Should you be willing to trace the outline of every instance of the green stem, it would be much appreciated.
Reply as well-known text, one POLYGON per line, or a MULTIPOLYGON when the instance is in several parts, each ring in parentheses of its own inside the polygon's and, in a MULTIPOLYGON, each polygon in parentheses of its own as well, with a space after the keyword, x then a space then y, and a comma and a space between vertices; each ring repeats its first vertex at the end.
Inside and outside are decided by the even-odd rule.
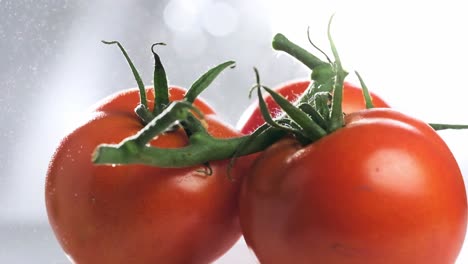
POLYGON ((134 110, 134 111, 141 120, 142 120, 143 124, 148 124, 154 117, 150 111, 148 111, 148 108, 141 104, 139 104, 134 110))
POLYGON ((165 132, 171 128, 175 122, 186 119, 190 113, 189 110, 194 108, 189 102, 180 101, 172 104, 168 107, 159 115, 154 118, 143 128, 134 135, 126 138, 123 141, 116 145, 104 144, 99 145, 93 154, 92 159, 94 163, 110 163, 112 164, 121 163, 123 158, 130 160, 138 159, 139 153, 146 147, 147 143, 156 137, 156 136, 165 132))
POLYGON ((328 64, 317 57, 313 55, 306 50, 296 44, 292 42, 288 39, 282 34, 279 33, 274 36, 273 40, 272 45, 275 50, 283 51, 287 53, 300 61, 312 70, 319 65, 328 64))
POLYGON ((201 114, 198 109, 191 105, 190 103, 182 101, 178 101, 173 103, 163 110, 163 112, 154 118, 143 128, 139 132, 133 136, 128 138, 126 141, 131 141, 140 146, 144 146, 158 135, 163 133, 171 128, 177 121, 186 120, 191 114, 188 109, 196 111, 200 116, 201 114))
MULTIPOLYGON (((221 160, 231 158, 239 147, 244 141, 248 140, 250 136, 246 136, 228 139, 220 139, 214 138, 203 132, 196 132, 190 138, 190 143, 187 147, 171 149, 154 147, 146 145, 139 147, 132 145, 121 144, 115 145, 101 145, 96 151, 93 156, 93 162, 97 164, 139 164, 169 168, 176 168, 200 165, 210 161, 221 160)), ((269 146, 285 135, 284 131, 276 129, 271 129, 266 133, 256 136, 255 141, 240 151, 235 155, 242 156, 261 151, 269 146)))
MULTIPOLYGON (((268 133, 268 130, 273 130, 277 128, 272 127, 268 124, 265 123, 256 129, 250 134, 248 138, 241 143, 235 151, 231 159, 230 164, 231 168, 236 159, 240 156, 239 153, 241 153, 251 145, 251 143, 255 142, 255 139, 260 135, 264 133, 268 133)), ((283 130, 279 130, 277 131, 281 131, 283 130)), ((286 135, 286 130, 285 133, 286 135)))
POLYGON ((119 48, 124 56, 127 62, 131 69, 138 86, 139 89, 140 103, 142 106, 137 114, 143 121, 143 122, 147 122, 148 119, 151 119, 152 116, 148 109, 146 94, 146 90, 144 84, 138 71, 131 60, 128 54, 120 42, 116 41, 106 41, 102 40, 102 43, 109 45, 111 45, 116 44, 119 48))
POLYGON ((202 164, 214 160, 219 160, 231 158, 238 151, 238 155, 245 155, 263 150, 286 134, 284 131, 272 128, 268 132, 255 137, 254 142, 244 147, 239 152, 239 148, 245 141, 249 140, 250 136, 227 139, 221 139, 213 138, 206 130, 200 121, 193 115, 191 111, 199 111, 188 102, 184 101, 178 101, 172 103, 161 113, 136 134, 125 139, 118 144, 102 144, 98 146, 93 154, 92 161, 97 164, 142 164, 161 167, 184 167, 202 164), (171 149, 154 147, 147 145, 151 140, 165 132, 173 126, 178 120, 181 123, 185 130, 189 132, 189 145, 183 148, 171 149))
POLYGON ((447 124, 433 123, 429 123, 430 126, 435 130, 440 131, 438 130, 456 129, 468 129, 468 125, 456 124, 447 124))
POLYGON ((152 45, 151 50, 153 54, 154 58, 154 69, 153 80, 155 97, 153 113, 155 116, 160 114, 169 104, 169 91, 166 73, 159 56, 154 50, 155 46, 160 45, 167 45, 164 43, 156 43, 152 45))
POLYGON ((231 174, 232 168, 233 168, 235 163, 240 156, 240 153, 243 153, 244 150, 250 146, 253 141, 254 143, 258 136, 262 134, 263 133, 268 133, 268 130, 276 129, 267 124, 263 124, 263 125, 259 127, 252 133, 250 135, 248 138, 238 145, 231 158, 229 163, 228 168, 227 174, 229 179, 233 179, 231 174))

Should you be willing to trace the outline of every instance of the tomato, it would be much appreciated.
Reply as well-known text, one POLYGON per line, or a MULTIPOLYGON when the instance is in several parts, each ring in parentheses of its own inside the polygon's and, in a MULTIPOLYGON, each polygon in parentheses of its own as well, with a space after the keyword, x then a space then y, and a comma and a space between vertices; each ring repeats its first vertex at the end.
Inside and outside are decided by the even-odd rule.
MULTIPOLYGON (((265 123, 257 101, 248 107, 241 116, 236 126, 242 133, 247 134, 252 132, 261 125, 265 123)), ((343 111, 346 113, 351 113, 366 108, 361 89, 353 84, 345 81, 343 92, 343 111)), ((305 80, 287 82, 274 90, 292 102, 295 101, 308 87, 311 81, 305 80)), ((280 108, 269 95, 264 98, 270 112, 274 115, 280 112, 280 108)), ((383 99, 381 99, 377 94, 371 93, 373 100, 374 107, 390 107, 383 99)))
MULTIPOLYGON (((94 107, 95 111, 89 120, 65 137, 51 160, 47 175, 45 196, 49 221, 63 249, 73 262, 78 264, 157 263, 210 263, 222 255, 237 241, 241 234, 238 218, 238 197, 240 181, 232 181, 226 176, 228 161, 211 161, 212 176, 202 173, 204 166, 169 169, 138 165, 96 166, 91 161, 92 152, 101 143, 117 143, 129 136, 137 133, 143 126, 133 110, 139 101, 138 90, 134 89, 118 93, 104 100, 94 107)), ((208 132, 214 137, 227 138, 238 136, 238 132, 217 119, 211 107, 202 101, 197 99, 194 104, 204 113, 208 132)), ((150 145, 167 148, 177 148, 187 145, 187 139, 183 131, 174 131, 158 136, 150 145)), ((170 88, 171 100, 181 99, 186 90, 176 87, 170 88)), ((235 180, 243 174, 245 169, 240 161, 231 173, 235 180)), ((148 89, 148 99, 153 101, 154 95, 148 89)))
POLYGON ((240 197, 240 220, 245 240, 262 264, 289 263, 325 263, 329 264, 386 263, 412 264, 417 263, 454 263, 463 243, 467 222, 467 199, 462 175, 452 153, 436 132, 425 123, 388 108, 375 108, 352 113, 346 116, 344 127, 307 146, 301 146, 295 139, 285 138, 270 147, 260 155, 243 181, 240 197))

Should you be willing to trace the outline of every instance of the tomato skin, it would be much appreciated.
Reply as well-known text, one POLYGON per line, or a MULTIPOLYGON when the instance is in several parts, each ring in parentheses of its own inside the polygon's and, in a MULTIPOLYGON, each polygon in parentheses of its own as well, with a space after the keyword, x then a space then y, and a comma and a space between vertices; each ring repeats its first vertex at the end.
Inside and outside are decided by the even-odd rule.
POLYGON ((432 263, 436 264, 454 263, 459 253, 465 236, 467 220, 467 198, 462 176, 456 161, 445 143, 427 124, 390 109, 372 109, 352 113, 346 117, 346 126, 310 145, 303 147, 291 138, 286 138, 264 151, 254 163, 250 172, 244 179, 240 196, 240 220, 245 239, 262 264, 287 263, 337 263, 346 264, 369 263, 432 263))
MULTIPOLYGON (((241 116, 236 126, 243 134, 250 134, 258 127, 265 123, 257 101, 250 105, 241 116)), ((359 110, 366 109, 365 102, 363 97, 361 88, 349 82, 345 82, 343 92, 343 111, 346 113, 351 113, 359 110)), ((296 100, 308 87, 311 81, 307 80, 296 80, 298 81, 293 81, 280 85, 274 90, 292 102, 296 100)), ((280 108, 269 95, 265 95, 264 98, 270 112, 270 113, 274 115, 280 112, 280 108)), ((371 94, 373 101, 375 107, 390 107, 384 100, 377 95, 371 92, 371 94)))
MULTIPOLYGON (((134 134, 143 127, 140 121, 131 111, 134 105, 134 90, 120 93, 112 97, 117 101, 107 100, 98 109, 89 120, 64 138, 53 157, 47 174, 45 198, 50 223, 65 253, 77 264, 156 263, 210 263, 222 255, 237 241, 241 234, 238 218, 238 197, 240 181, 232 181, 226 176, 228 161, 218 161, 209 163, 214 173, 209 177, 197 171, 203 166, 180 169, 166 169, 140 165, 104 166, 97 166, 91 163, 91 154, 99 143, 117 143, 126 137, 134 134), (114 101, 118 107, 114 108, 114 101)), ((218 138, 238 137, 239 132, 227 126, 208 113, 205 117, 209 133, 218 138)), ((154 146, 173 148, 185 146, 188 140, 180 130, 159 136, 150 143, 154 146)), ((242 160, 234 169, 232 176, 236 179, 242 175, 247 167, 242 160)), ((205 105, 205 103, 196 101, 195 105, 205 105)))

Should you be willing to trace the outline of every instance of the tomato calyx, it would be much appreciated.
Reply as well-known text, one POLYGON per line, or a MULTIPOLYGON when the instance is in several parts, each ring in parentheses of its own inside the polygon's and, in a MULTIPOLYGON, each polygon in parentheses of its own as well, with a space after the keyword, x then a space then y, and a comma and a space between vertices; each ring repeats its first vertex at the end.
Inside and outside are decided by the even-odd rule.
POLYGON ((145 126, 138 133, 124 139, 119 144, 101 144, 95 150, 92 157, 93 164, 141 164, 169 168, 185 167, 203 164, 209 169, 208 162, 230 158, 234 153, 245 155, 263 150, 285 134, 280 130, 272 130, 256 138, 255 144, 238 151, 238 146, 248 141, 249 136, 227 139, 220 139, 212 137, 208 132, 203 122, 203 114, 193 104, 199 94, 204 91, 223 70, 234 67, 235 61, 228 61, 220 64, 205 73, 195 81, 187 91, 182 100, 169 102, 168 87, 166 73, 159 57, 154 48, 165 43, 154 43, 151 48, 154 58, 154 88, 155 98, 152 112, 147 102, 145 86, 136 68, 122 45, 117 41, 102 41, 106 44, 116 44, 126 59, 131 69, 139 89, 140 103, 135 107, 135 112, 145 126), (185 147, 173 149, 160 148, 148 145, 150 141, 159 136, 178 129, 182 129, 188 138, 189 144, 185 147))
MULTIPOLYGON (((329 19, 328 30, 328 38, 330 42, 331 49, 335 57, 335 62, 331 62, 328 56, 314 44, 312 42, 309 36, 309 41, 313 47, 320 51, 325 56, 327 61, 322 60, 308 51, 291 41, 281 33, 276 34, 273 39, 272 46, 275 50, 284 52, 301 62, 311 70, 311 82, 310 86, 301 96, 296 104, 301 108, 305 108, 300 103, 306 103, 314 105, 322 114, 322 116, 327 116, 327 108, 322 105, 327 100, 316 100, 318 96, 332 92, 341 82, 337 82, 335 78, 342 78, 337 74, 347 74, 345 71, 340 73, 336 67, 341 67, 341 63, 332 39, 331 38, 330 27, 333 17, 329 19), (332 86, 335 82, 335 87, 332 86)), ((468 129, 468 125, 464 124, 427 123, 435 130, 458 129, 468 129)), ((368 91, 368 89, 359 73, 356 70, 355 73, 359 80, 363 91, 363 95, 368 109, 373 108, 372 98, 368 91)), ((334 97, 335 105, 339 101, 342 94, 339 90, 335 90, 334 97)), ((340 122, 337 121, 329 132, 339 128, 340 122)), ((338 115, 339 111, 335 111, 335 120, 341 119, 338 115)))
MULTIPOLYGON (((140 102, 135 108, 135 112, 141 120, 143 124, 147 124, 166 109, 171 103, 169 100, 169 89, 166 72, 159 56, 155 50, 155 46, 165 46, 166 44, 162 42, 154 43, 151 47, 151 51, 154 57, 153 89, 155 96, 154 105, 152 106, 153 110, 151 112, 147 99, 145 86, 139 73, 122 44, 118 41, 101 41, 105 44, 111 45, 116 44, 124 56, 129 66, 136 81, 139 90, 140 102)), ((187 91, 182 101, 192 104, 195 100, 214 80, 219 74, 227 68, 235 68, 235 61, 226 61, 209 70, 196 80, 187 91)))
POLYGON ((136 82, 139 90, 140 102, 135 108, 135 112, 140 119, 143 123, 147 123, 154 117, 149 110, 146 95, 145 87, 141 77, 125 49, 119 41, 108 41, 102 40, 101 42, 108 45, 117 45, 121 52, 125 58, 132 72, 136 82))
POLYGON ((295 103, 292 103, 271 89, 265 86, 260 83, 258 71, 255 68, 257 83, 256 87, 258 95, 260 109, 265 120, 268 125, 287 131, 295 136, 298 140, 304 144, 309 144, 339 129, 344 126, 344 114, 342 109, 343 91, 344 80, 348 73, 343 69, 339 55, 330 33, 331 23, 331 18, 328 27, 328 37, 335 61, 333 63, 329 57, 325 55, 329 62, 322 61, 302 48, 288 40, 283 34, 277 34, 272 42, 275 49, 284 51, 306 64, 312 71, 311 77, 313 81, 309 87, 295 103), (272 98, 280 107, 284 113, 275 119, 271 116, 261 92, 262 89, 269 93, 272 98))
MULTIPOLYGON (((232 156, 237 151, 239 146, 246 142, 250 138, 247 136, 225 139, 214 138, 207 132, 205 127, 199 119, 191 112, 194 111, 198 113, 195 107, 188 103, 183 101, 177 101, 169 105, 161 114, 156 117, 135 135, 127 138, 118 144, 102 144, 98 146, 93 155, 92 160, 95 164, 142 164, 168 168, 185 167, 203 164, 210 161, 225 159, 232 156), (182 126, 190 132, 189 139, 189 143, 186 147, 170 149, 154 147, 147 144, 157 136, 162 134, 176 122, 181 122, 182 126)), ((245 148, 236 154, 241 156, 260 151, 264 149, 283 136, 283 132, 279 130, 272 130, 267 134, 263 134, 256 138, 256 143, 245 148)))
POLYGON ((154 66, 153 83, 154 87, 155 97, 153 111, 153 115, 155 116, 162 112, 169 104, 169 95, 168 91, 169 89, 165 70, 158 54, 154 50, 156 46, 161 45, 167 45, 161 42, 159 43, 154 43, 151 47, 151 51, 154 57, 154 66))
MULTIPOLYGON (((292 104, 286 99, 266 86, 261 85, 258 70, 254 68, 257 84, 252 88, 257 90, 257 94, 259 99, 259 106, 266 123, 272 127, 278 128, 294 135, 303 141, 310 140, 316 140, 326 135, 327 132, 319 123, 324 125, 325 121, 321 116, 314 108, 308 108, 306 111, 310 109, 314 114, 315 120, 304 111, 292 104), (275 120, 270 114, 265 101, 260 90, 265 89, 280 106, 285 114, 275 120)), ((302 104, 304 107, 306 104, 302 104)))
MULTIPOLYGON (((328 37, 334 58, 333 62, 325 54, 327 61, 322 60, 290 41, 283 34, 278 34, 274 37, 272 45, 274 49, 285 52, 302 62, 312 70, 311 77, 312 81, 309 87, 296 102, 292 103, 261 83, 258 71, 255 68, 256 83, 252 88, 251 92, 256 89, 259 100, 259 106, 266 123, 251 134, 235 138, 221 139, 212 137, 208 132, 202 121, 203 117, 192 105, 196 97, 226 68, 232 66, 234 62, 228 61, 213 68, 199 78, 188 90, 183 100, 173 102, 169 102, 164 99, 157 101, 154 109, 161 109, 150 113, 151 118, 138 133, 125 139, 118 144, 101 144, 96 150, 93 156, 93 163, 98 164, 141 164, 169 168, 184 167, 205 164, 211 161, 229 159, 233 162, 238 157, 261 151, 288 135, 295 137, 302 145, 310 144, 345 126, 344 114, 342 107, 344 81, 348 73, 342 67, 340 58, 330 33, 332 18, 328 25, 328 37), (189 144, 185 147, 173 149, 165 149, 148 145, 151 140, 169 131, 182 128, 188 137, 189 144), (270 114, 262 94, 262 90, 267 91, 284 112, 274 119, 270 114)), ((156 44, 151 47, 155 58, 155 86, 167 87, 166 76, 159 58, 154 50, 156 44)), ((360 74, 355 72, 360 80, 367 108, 373 108, 372 98, 360 74)), ((466 129, 468 125, 430 124, 435 130, 446 129, 466 129)), ((140 89, 144 91, 144 86, 129 59, 128 60, 140 89)), ((149 108, 144 103, 144 99, 136 109, 146 114, 149 108)), ((128 58, 120 44, 119 46, 124 54, 128 58)), ((164 88, 158 93, 162 93, 164 98, 164 88)))
MULTIPOLYGON (((325 56, 327 61, 322 60, 291 41, 281 34, 277 34, 274 38, 272 44, 274 49, 285 52, 298 60, 311 69, 311 84, 296 101, 292 103, 282 96, 266 86, 261 84, 257 69, 255 69, 257 84, 252 88, 257 89, 260 110, 267 125, 284 131, 292 135, 300 142, 304 145, 310 144, 331 133, 345 126, 344 118, 345 114, 342 109, 344 81, 348 73, 342 66, 339 54, 337 50, 331 34, 331 28, 332 16, 329 21, 327 34, 329 42, 334 59, 333 61, 309 39, 310 44, 325 56), (265 90, 280 107, 283 113, 275 118, 272 117, 260 90, 265 90)), ((360 82, 365 103, 367 110, 374 107, 370 93, 363 79, 359 73, 354 71, 360 82)), ((450 129, 467 129, 468 125, 427 123, 435 130, 450 129)))

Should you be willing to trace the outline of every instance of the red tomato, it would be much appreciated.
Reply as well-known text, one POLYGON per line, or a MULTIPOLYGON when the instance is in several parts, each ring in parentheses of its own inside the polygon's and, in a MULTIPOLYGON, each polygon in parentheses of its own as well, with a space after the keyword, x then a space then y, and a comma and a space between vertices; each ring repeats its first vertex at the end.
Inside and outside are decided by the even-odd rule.
MULTIPOLYGON (((180 169, 166 169, 141 165, 97 166, 91 162, 92 151, 101 143, 117 143, 141 129, 143 125, 132 111, 139 101, 138 89, 120 92, 103 101, 89 120, 71 133, 61 142, 50 163, 46 184, 46 204, 50 223, 63 249, 73 262, 79 264, 136 263, 140 264, 169 263, 209 263, 221 256, 237 241, 241 234, 238 219, 238 205, 239 181, 232 181, 226 176, 228 161, 218 161, 209 163, 214 173, 209 177, 198 171, 202 166, 180 169)), ((209 133, 218 138, 238 137, 239 133, 216 119, 211 108, 198 99, 194 104, 204 112, 209 133)), ((159 136, 150 143, 154 146, 169 148, 177 148, 187 145, 187 138, 183 132, 175 131, 159 136)), ((180 88, 171 88, 172 100, 181 98, 185 91, 180 88)), ((243 174, 242 162, 232 171, 234 179, 243 174)), ((149 100, 155 98, 149 91, 149 100)))
MULTIPOLYGON (((243 134, 249 134, 265 122, 262 115, 257 101, 249 106, 246 111, 245 110, 236 126, 243 134)), ((358 87, 348 82, 344 82, 343 99, 343 112, 350 113, 366 108, 361 89, 358 87)), ((300 81, 295 81, 284 84, 274 90, 292 102, 295 101, 308 87, 311 81, 305 80, 300 81)), ((280 108, 268 94, 264 98, 270 112, 274 115, 280 112, 280 108)), ((371 92, 371 94, 373 101, 375 107, 389 107, 389 105, 378 96, 371 92)))
POLYGON ((427 263, 454 263, 461 248, 465 236, 467 221, 467 199, 462 175, 452 154, 438 134, 426 124, 390 109, 378 108, 351 113, 345 117, 345 127, 308 146, 302 146, 292 138, 283 139, 263 152, 255 162, 249 174, 244 177, 240 198, 240 222, 246 241, 262 264, 304 263, 351 264, 374 263, 404 264, 427 263))

